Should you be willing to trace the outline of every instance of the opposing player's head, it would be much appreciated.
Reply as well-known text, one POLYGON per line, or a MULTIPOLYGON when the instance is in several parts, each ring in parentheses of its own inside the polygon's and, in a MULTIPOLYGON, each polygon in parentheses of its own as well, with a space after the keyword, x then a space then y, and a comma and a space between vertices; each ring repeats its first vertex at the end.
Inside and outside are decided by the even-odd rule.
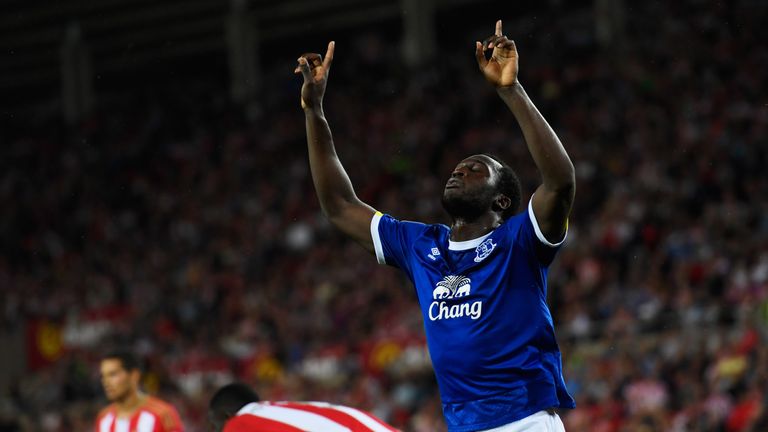
POLYGON ((489 211, 496 213, 504 220, 515 214, 520 204, 521 198, 521 188, 519 180, 513 169, 496 157, 486 154, 477 154, 469 157, 461 161, 455 168, 446 184, 442 199, 442 204, 451 217, 472 220, 489 211))
POLYGON ((100 365, 100 370, 101 382, 107 399, 111 402, 119 402, 138 392, 141 374, 139 361, 135 355, 128 351, 119 350, 110 352, 103 356, 100 365))
POLYGON ((242 383, 231 383, 219 389, 212 397, 209 403, 208 417, 212 427, 217 431, 221 431, 228 420, 236 415, 238 411, 248 404, 259 401, 259 397, 255 391, 250 387, 242 383))

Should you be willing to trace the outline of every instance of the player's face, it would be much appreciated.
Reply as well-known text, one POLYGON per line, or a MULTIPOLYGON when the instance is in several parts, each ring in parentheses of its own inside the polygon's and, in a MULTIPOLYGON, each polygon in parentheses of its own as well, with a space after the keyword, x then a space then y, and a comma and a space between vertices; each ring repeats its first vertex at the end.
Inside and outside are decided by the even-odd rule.
POLYGON ((135 392, 138 384, 139 371, 129 371, 124 368, 122 362, 118 359, 104 359, 101 363, 100 370, 101 382, 107 399, 112 402, 121 400, 125 398, 133 392, 135 392))
POLYGON ((490 157, 483 155, 475 155, 462 160, 455 168, 445 186, 442 202, 448 213, 455 217, 473 217, 478 216, 489 209, 496 195, 496 190, 495 186, 501 165, 490 157))

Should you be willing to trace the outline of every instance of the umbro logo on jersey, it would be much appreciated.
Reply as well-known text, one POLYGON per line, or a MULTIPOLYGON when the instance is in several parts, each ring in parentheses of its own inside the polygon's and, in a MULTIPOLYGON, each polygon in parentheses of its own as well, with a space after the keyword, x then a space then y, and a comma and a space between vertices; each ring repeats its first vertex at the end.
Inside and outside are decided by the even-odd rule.
POLYGON ((471 303, 467 302, 449 304, 446 300, 459 299, 468 296, 471 292, 471 280, 465 276, 459 275, 445 276, 443 280, 438 282, 433 292, 433 301, 429 308, 429 318, 433 321, 444 319, 458 318, 467 316, 474 320, 478 319, 482 313, 482 302, 479 300, 471 303))
POLYGON ((490 255, 494 249, 498 245, 494 243, 492 238, 488 238, 479 245, 477 246, 476 251, 476 256, 474 259, 475 262, 480 262, 490 255))
POLYGON ((440 251, 437 247, 433 247, 432 249, 431 247, 431 253, 427 255, 432 261, 436 261, 438 259, 435 257, 440 256, 440 251))

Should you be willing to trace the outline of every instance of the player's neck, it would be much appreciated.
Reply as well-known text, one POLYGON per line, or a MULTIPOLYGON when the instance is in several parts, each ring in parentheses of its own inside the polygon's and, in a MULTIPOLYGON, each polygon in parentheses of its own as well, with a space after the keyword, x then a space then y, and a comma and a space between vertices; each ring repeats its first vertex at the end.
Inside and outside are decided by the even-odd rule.
POLYGON ((136 391, 137 392, 132 392, 123 399, 118 401, 115 401, 115 405, 118 416, 130 416, 145 402, 146 396, 140 392, 136 391))
POLYGON ((451 226, 450 237, 450 241, 466 241, 481 237, 490 232, 500 225, 502 221, 500 217, 494 213, 487 213, 475 219, 469 220, 462 218, 454 218, 451 226))

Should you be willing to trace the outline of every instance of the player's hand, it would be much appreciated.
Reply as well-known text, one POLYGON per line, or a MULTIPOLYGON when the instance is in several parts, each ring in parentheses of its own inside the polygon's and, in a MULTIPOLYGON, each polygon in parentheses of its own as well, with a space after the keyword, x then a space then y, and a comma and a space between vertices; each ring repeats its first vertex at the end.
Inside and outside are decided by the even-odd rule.
POLYGON ((301 90, 301 105, 303 109, 312 108, 320 108, 322 105, 322 101, 327 83, 330 68, 333 58, 335 42, 331 41, 328 46, 324 61, 319 53, 306 53, 301 55, 297 60, 298 64, 294 71, 295 74, 301 74, 304 80, 301 90))
POLYGON ((510 40, 502 34, 502 23, 500 19, 496 23, 495 34, 487 39, 483 42, 476 42, 476 58, 480 69, 488 81, 498 88, 503 87, 511 86, 517 83, 518 67, 518 55, 514 41, 510 40), (487 49, 492 49, 491 58, 487 59, 485 53, 487 49))

